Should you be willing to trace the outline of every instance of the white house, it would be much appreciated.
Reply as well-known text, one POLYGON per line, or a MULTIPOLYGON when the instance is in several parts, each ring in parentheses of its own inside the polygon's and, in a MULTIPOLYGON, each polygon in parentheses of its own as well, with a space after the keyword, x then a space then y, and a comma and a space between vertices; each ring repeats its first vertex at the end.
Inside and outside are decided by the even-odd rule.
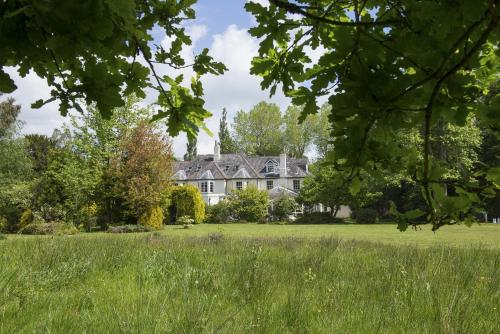
POLYGON ((199 188, 207 205, 215 204, 234 189, 243 189, 251 184, 261 190, 268 190, 271 198, 285 194, 292 196, 296 196, 302 185, 304 179, 308 174, 308 158, 291 158, 284 154, 277 156, 248 156, 244 154, 221 154, 219 144, 215 142, 214 154, 200 155, 191 161, 174 162, 174 182, 179 185, 190 184, 199 188))

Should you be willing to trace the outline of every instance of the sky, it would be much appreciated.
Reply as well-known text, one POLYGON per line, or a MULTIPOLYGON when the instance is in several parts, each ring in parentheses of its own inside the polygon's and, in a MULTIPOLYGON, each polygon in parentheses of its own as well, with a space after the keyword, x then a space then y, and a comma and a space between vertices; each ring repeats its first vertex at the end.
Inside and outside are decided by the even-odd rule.
MULTIPOLYGON (((261 91, 259 78, 250 74, 250 63, 253 56, 257 55, 258 41, 249 35, 247 31, 253 24, 253 18, 242 8, 247 0, 199 0, 195 7, 197 14, 197 18, 185 24, 186 28, 193 41, 193 46, 183 50, 183 54, 188 60, 193 58, 194 53, 206 47, 210 49, 210 53, 216 60, 224 63, 229 70, 222 76, 216 76, 208 75, 202 80, 205 93, 205 108, 214 114, 207 122, 207 126, 214 133, 213 138, 204 132, 200 132, 197 149, 199 154, 213 153, 213 149, 217 134, 219 121, 223 107, 227 109, 230 121, 239 110, 248 110, 260 101, 264 100, 276 103, 284 111, 290 102, 280 91, 273 98, 269 100, 269 92, 261 91)), ((30 108, 31 103, 41 98, 49 97, 50 89, 43 80, 32 74, 24 78, 19 77, 12 67, 8 72, 15 81, 18 88, 11 96, 23 107, 20 117, 25 123, 23 133, 37 133, 51 135, 53 130, 70 120, 59 115, 56 102, 49 104, 40 109, 34 110, 30 108)), ((184 134, 173 139, 174 156, 181 157, 186 152, 186 138, 184 134)), ((155 38, 168 46, 169 38, 155 31, 155 38)), ((145 103, 154 101, 154 96, 149 95, 145 103)), ((188 69, 184 71, 185 77, 192 72, 188 69)), ((253 0, 264 4, 265 0, 253 0)))

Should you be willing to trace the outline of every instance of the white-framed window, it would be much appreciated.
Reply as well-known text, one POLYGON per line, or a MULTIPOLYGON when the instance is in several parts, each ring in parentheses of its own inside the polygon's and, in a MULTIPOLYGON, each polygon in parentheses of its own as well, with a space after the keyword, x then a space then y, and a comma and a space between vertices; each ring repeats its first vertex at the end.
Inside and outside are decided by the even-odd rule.
POLYGON ((200 184, 200 189, 202 193, 209 193, 207 192, 213 193, 214 191, 214 182, 212 181, 202 181, 200 184))
POLYGON ((202 193, 207 193, 208 191, 208 182, 204 181, 200 183, 200 189, 202 193))
POLYGON ((275 167, 276 169, 275 163, 272 161, 268 161, 266 165, 266 172, 269 173, 274 173, 275 171, 275 167))
POLYGON ((243 182, 241 181, 236 181, 236 189, 238 190, 242 190, 243 188, 243 182))
POLYGON ((267 190, 269 190, 273 189, 274 185, 274 184, 273 180, 267 180, 266 182, 267 190))
POLYGON ((300 180, 293 180, 293 190, 297 192, 300 190, 300 180))

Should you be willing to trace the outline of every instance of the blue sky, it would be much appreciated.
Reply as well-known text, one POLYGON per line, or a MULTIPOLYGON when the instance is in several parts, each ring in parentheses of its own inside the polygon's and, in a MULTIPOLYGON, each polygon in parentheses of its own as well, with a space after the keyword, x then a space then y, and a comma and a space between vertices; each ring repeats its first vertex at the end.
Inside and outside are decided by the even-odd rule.
MULTIPOLYGON (((226 106, 230 120, 238 110, 248 110, 260 101, 265 100, 277 103, 283 111, 289 105, 289 100, 279 93, 270 100, 268 92, 261 91, 259 78, 249 74, 251 60, 257 53, 258 41, 250 36, 247 31, 252 25, 252 17, 244 9, 245 0, 199 0, 195 7, 197 14, 197 19, 184 24, 193 41, 193 46, 182 51, 189 64, 189 59, 196 52, 206 47, 210 49, 210 53, 215 59, 224 63, 229 69, 224 76, 207 76, 202 80, 205 90, 206 108, 213 113, 213 117, 207 121, 207 126, 216 136, 210 137, 205 133, 201 133, 198 139, 198 153, 212 153, 217 134, 218 124, 222 109, 226 106)), ((32 74, 22 79, 13 71, 9 71, 19 88, 12 95, 22 106, 22 112, 20 118, 25 122, 24 133, 40 133, 50 135, 55 128, 60 126, 68 120, 60 116, 55 103, 50 104, 39 110, 31 110, 30 104, 40 98, 45 98, 49 96, 50 89, 45 82, 32 74)), ((173 139, 174 154, 180 158, 184 153, 186 146, 186 139, 183 134, 173 139)), ((188 69, 182 71, 187 80, 193 72, 188 69)), ((168 37, 162 36, 154 36, 164 43, 168 43, 168 37)), ((154 100, 154 96, 149 96, 145 102, 150 102, 154 100)))

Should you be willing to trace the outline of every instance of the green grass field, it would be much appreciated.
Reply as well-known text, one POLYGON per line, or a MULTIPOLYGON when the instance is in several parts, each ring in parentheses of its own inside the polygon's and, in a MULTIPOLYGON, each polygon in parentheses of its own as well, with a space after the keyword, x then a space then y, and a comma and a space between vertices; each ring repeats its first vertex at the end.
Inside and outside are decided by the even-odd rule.
POLYGON ((201 225, 185 230, 169 226, 162 232, 128 235, 113 235, 101 233, 54 237, 9 236, 0 242, 0 333, 500 333, 500 226, 446 227, 434 234, 428 230, 400 232, 392 225, 359 226, 355 225, 296 226, 250 225, 201 225))

